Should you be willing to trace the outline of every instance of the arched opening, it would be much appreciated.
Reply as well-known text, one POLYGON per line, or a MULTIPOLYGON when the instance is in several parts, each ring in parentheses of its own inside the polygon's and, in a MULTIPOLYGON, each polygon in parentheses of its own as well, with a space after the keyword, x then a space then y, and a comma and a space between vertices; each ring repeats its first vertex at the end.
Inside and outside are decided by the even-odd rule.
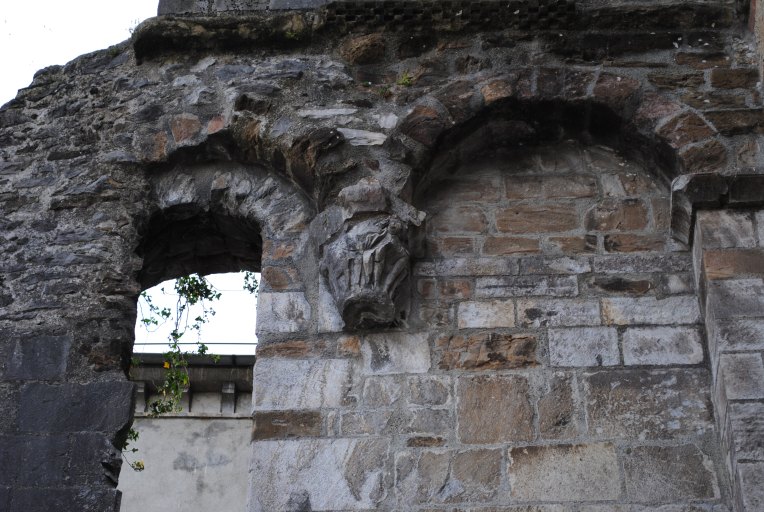
MULTIPOLYGON (((218 277, 227 273, 260 272, 266 260, 269 268, 280 268, 286 261, 275 261, 263 246, 264 239, 277 247, 294 237, 293 224, 309 217, 309 209, 302 197, 263 168, 226 164, 177 166, 149 177, 153 210, 141 227, 142 238, 135 252, 144 262, 137 278, 143 291, 165 281, 194 273, 208 278, 224 299, 246 298, 250 309, 242 310, 239 303, 236 315, 245 316, 242 328, 250 331, 234 340, 200 338, 208 349, 208 355, 185 355, 189 382, 180 402, 180 409, 153 417, 150 404, 159 393, 167 371, 166 359, 162 354, 132 353, 141 363, 130 372, 138 387, 134 428, 140 436, 129 446, 140 451, 127 454, 130 462, 141 460, 145 469, 136 473, 124 464, 119 486, 123 493, 122 510, 127 512, 165 508, 244 510, 248 488, 249 443, 252 427, 252 390, 256 309, 251 292, 233 289, 242 278, 218 277)), ((182 351, 194 352, 197 333, 189 333, 190 339, 181 338, 182 351)), ((279 285, 272 279, 265 286, 269 291, 279 285)), ((166 348, 158 346, 150 352, 162 352, 166 348)), ((211 304, 221 316, 220 304, 211 304)), ((175 292, 166 284, 168 295, 175 292)))

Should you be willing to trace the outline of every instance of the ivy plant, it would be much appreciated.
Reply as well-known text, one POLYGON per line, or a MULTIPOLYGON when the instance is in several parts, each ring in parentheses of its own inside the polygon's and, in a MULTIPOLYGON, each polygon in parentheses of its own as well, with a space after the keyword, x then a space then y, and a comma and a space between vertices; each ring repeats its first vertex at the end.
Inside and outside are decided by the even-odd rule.
MULTIPOLYGON (((189 388, 188 356, 197 354, 206 355, 209 349, 200 336, 202 326, 216 313, 209 304, 220 299, 221 293, 203 276, 193 274, 176 279, 174 285, 174 290, 178 298, 173 308, 161 308, 154 303, 150 295, 145 291, 140 294, 147 307, 147 311, 140 310, 140 323, 149 330, 155 329, 167 322, 171 322, 172 329, 168 336, 168 350, 163 354, 164 358, 163 366, 165 370, 164 381, 157 386, 157 395, 148 403, 149 417, 156 417, 163 414, 182 412, 181 401, 183 392, 189 388), (182 350, 181 339, 187 333, 193 333, 197 334, 193 351, 182 350), (199 305, 202 312, 192 318, 191 308, 199 305)), ((255 272, 246 271, 244 275, 243 289, 253 294, 257 294, 259 284, 255 272)), ((137 452, 137 448, 129 448, 130 444, 137 441, 139 434, 135 429, 131 428, 122 449, 123 455, 137 452)), ((131 462, 125 457, 132 470, 141 471, 145 468, 143 461, 131 462)), ((219 355, 210 355, 216 363, 219 359, 219 355)), ((140 362, 133 358, 133 366, 140 362)), ((164 287, 160 289, 165 294, 164 287)))

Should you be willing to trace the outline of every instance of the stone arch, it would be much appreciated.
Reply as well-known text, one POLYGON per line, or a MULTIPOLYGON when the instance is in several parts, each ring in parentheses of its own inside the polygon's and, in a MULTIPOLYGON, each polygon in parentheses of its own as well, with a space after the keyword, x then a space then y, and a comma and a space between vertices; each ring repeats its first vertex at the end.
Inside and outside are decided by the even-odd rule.
POLYGON ((423 188, 440 172, 444 172, 476 153, 497 145, 549 142, 566 137, 576 138, 585 143, 603 143, 656 169, 656 177, 668 183, 679 175, 706 172, 719 172, 727 169, 727 152, 716 129, 690 106, 651 90, 633 78, 606 73, 598 73, 567 68, 534 68, 516 70, 476 83, 466 80, 456 81, 415 101, 408 115, 399 126, 397 140, 410 149, 406 159, 413 168, 414 188, 423 188), (465 141, 470 150, 461 156, 465 141))

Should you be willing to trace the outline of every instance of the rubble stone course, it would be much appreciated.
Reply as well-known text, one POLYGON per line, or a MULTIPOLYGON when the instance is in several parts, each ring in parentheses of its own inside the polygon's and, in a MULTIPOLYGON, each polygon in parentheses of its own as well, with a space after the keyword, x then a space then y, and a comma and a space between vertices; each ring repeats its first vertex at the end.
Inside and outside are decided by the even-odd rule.
POLYGON ((0 456, 0 511, 29 512, 57 510, 118 511, 119 446, 131 423, 133 386, 127 379, 138 293, 156 282, 194 272, 263 271, 258 310, 258 360, 254 367, 252 444, 248 511, 349 511, 392 510, 480 512, 689 511, 760 511, 764 478, 762 406, 764 399, 764 194, 760 62, 741 7, 730 2, 483 1, 326 2, 317 0, 161 0, 158 17, 139 25, 130 41, 43 70, 0 111, 0 456))

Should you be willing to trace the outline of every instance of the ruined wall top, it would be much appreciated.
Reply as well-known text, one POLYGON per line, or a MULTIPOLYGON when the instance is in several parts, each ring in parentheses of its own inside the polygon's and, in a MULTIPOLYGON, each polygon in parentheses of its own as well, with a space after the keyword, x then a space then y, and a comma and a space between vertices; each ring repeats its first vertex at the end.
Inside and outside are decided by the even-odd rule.
MULTIPOLYGON (((305 9, 315 9, 331 3, 367 4, 376 7, 386 3, 393 3, 403 10, 405 4, 413 5, 418 4, 445 4, 457 6, 471 4, 480 4, 484 6, 488 4, 502 4, 502 7, 520 7, 526 3, 528 9, 544 12, 553 12, 561 7, 598 8, 596 7, 634 5, 638 3, 621 0, 525 0, 510 2, 503 2, 480 0, 399 0, 393 1, 371 0, 340 0, 339 2, 330 0, 159 0, 158 15, 198 14, 209 14, 259 11, 268 10, 305 9)), ((651 6, 688 3, 674 0, 644 0, 638 5, 651 6)), ((729 4, 730 0, 702 0, 691 3, 714 5, 729 4)))

